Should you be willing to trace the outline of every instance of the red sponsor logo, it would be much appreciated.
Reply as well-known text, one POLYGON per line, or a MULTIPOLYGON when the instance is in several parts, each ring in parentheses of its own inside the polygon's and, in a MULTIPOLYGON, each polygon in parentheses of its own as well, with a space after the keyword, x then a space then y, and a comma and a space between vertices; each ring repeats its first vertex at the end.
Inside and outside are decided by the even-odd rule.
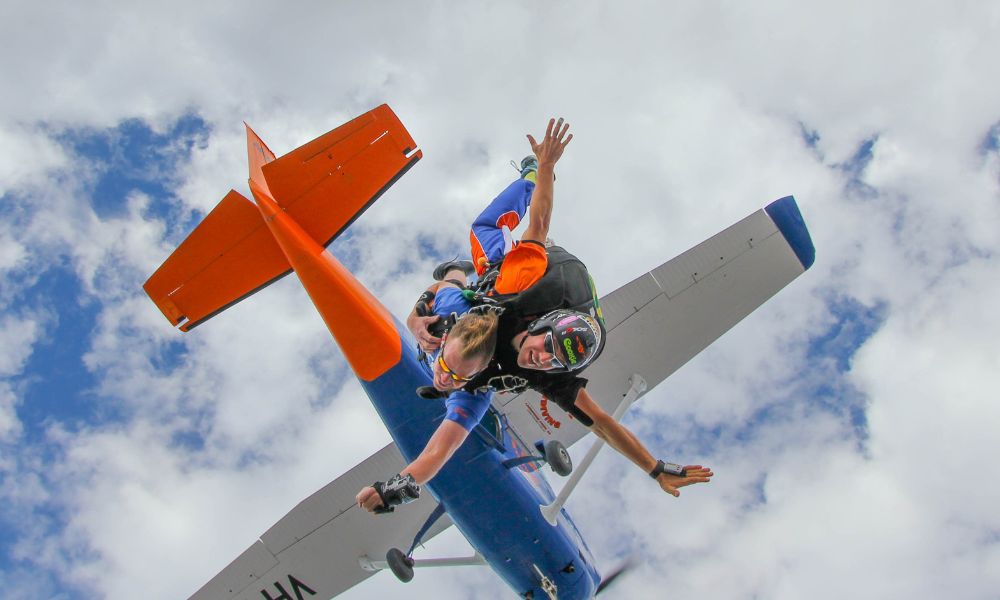
POLYGON ((543 396, 540 402, 540 407, 542 415, 547 423, 548 423, 557 429, 561 427, 561 422, 555 420, 553 416, 550 414, 548 406, 549 401, 547 397, 543 396))

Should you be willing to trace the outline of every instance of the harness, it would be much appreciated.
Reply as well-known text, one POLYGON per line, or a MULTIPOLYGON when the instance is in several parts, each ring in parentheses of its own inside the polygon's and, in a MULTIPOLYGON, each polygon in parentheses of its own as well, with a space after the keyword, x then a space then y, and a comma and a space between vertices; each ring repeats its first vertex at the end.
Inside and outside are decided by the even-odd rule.
MULTIPOLYGON (((495 286, 503 260, 491 265, 475 285, 463 291, 463 295, 473 304, 475 310, 490 307, 505 315, 519 320, 525 325, 545 314, 558 309, 568 309, 589 314, 604 324, 596 288, 583 262, 560 246, 551 246, 546 249, 548 260, 547 268, 543 276, 528 289, 512 294, 495 294, 495 286)), ((521 393, 528 388, 528 379, 510 374, 490 378, 487 382, 488 387, 501 392, 521 393)))
POLYGON ((547 268, 543 276, 528 289, 512 294, 495 294, 495 286, 503 260, 491 265, 477 283, 463 291, 463 295, 475 306, 487 304, 499 307, 506 314, 510 314, 527 321, 557 309, 568 309, 588 314, 605 324, 595 286, 584 263, 560 246, 551 246, 546 249, 548 260, 547 268))
MULTIPOLYGON (((462 288, 462 294, 472 306, 468 313, 492 311, 520 320, 526 325, 540 316, 558 309, 568 309, 591 315, 605 325, 595 285, 584 263, 574 255, 559 246, 548 246, 546 250, 548 260, 546 271, 540 279, 527 289, 513 294, 497 294, 494 289, 504 259, 488 265, 487 269, 477 282, 466 287, 455 281, 450 281, 462 288)), ((503 375, 488 379, 487 386, 497 391, 521 393, 528 388, 528 382, 525 378, 513 375, 503 375)), ((440 337, 451 329, 460 317, 455 312, 434 322, 427 328, 434 337, 440 337)), ((424 316, 431 314, 428 305, 433 298, 433 293, 425 292, 416 305, 417 315, 424 316)))

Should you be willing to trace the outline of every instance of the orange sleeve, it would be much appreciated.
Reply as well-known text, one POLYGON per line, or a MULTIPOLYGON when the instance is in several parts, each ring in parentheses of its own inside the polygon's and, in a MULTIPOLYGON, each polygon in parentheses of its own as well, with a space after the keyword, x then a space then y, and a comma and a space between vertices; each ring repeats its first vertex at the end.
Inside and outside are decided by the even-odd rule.
POLYGON ((547 255, 543 246, 537 242, 529 241, 522 241, 505 256, 495 286, 495 292, 499 294, 508 294, 523 291, 538 281, 545 273, 547 266, 547 255))

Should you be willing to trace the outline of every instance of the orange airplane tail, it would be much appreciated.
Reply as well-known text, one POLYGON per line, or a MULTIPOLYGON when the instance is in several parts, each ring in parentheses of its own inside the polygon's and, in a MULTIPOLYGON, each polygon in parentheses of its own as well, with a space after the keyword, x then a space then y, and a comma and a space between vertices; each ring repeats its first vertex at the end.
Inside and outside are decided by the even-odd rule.
MULTIPOLYGON (((387 105, 382 105, 277 159, 248 125, 247 134, 251 186, 265 193, 318 244, 326 247, 422 156, 406 129, 387 105)), ((254 203, 236 191, 230 191, 149 279, 143 288, 171 323, 185 332, 289 273, 292 268, 254 203)))

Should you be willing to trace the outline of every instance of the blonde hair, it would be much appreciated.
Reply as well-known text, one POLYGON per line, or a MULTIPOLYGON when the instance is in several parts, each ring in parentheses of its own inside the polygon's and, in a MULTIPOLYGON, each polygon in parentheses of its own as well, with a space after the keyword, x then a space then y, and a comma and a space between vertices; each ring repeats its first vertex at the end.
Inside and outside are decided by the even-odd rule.
POLYGON ((461 343, 461 348, 459 352, 460 357, 467 360, 481 358, 488 360, 493 356, 495 350, 499 318, 497 314, 491 312, 486 314, 476 313, 468 313, 458 320, 448 333, 449 343, 461 343))

